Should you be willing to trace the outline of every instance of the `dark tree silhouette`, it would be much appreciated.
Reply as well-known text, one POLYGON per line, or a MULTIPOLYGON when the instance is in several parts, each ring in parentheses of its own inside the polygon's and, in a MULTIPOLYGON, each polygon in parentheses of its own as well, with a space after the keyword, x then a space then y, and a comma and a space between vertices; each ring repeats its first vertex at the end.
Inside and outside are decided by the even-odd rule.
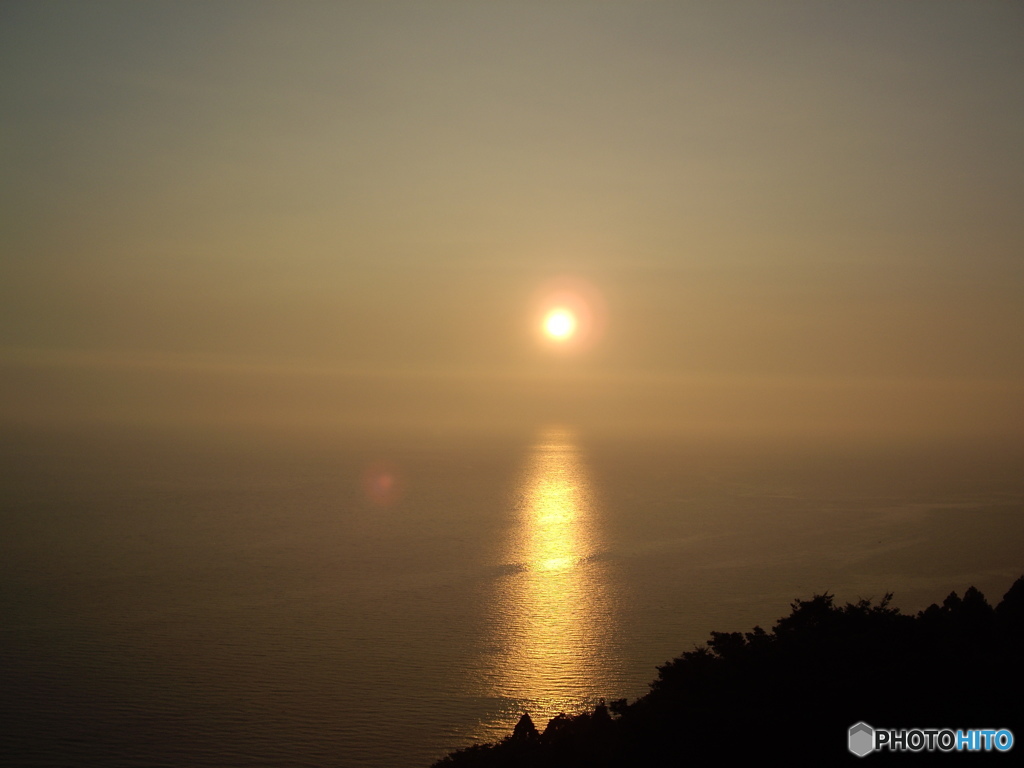
MULTIPOLYGON (((540 734, 525 713, 511 736, 497 743, 457 751, 435 764, 435 768, 614 768, 691 765, 778 760, 791 765, 827 765, 860 760, 847 750, 846 730, 860 720, 885 728, 1009 728, 1016 737, 1024 737, 1024 711, 1019 704, 1024 682, 1024 577, 1017 580, 994 610, 974 586, 912 616, 891 607, 891 593, 876 604, 867 599, 841 606, 827 593, 792 602, 790 614, 778 620, 770 633, 758 626, 745 633, 712 632, 709 642, 660 666, 648 694, 631 703, 622 698, 577 715, 558 714, 540 734)), ((917 760, 964 760, 963 754, 921 753, 917 760)), ((970 755, 971 762, 999 759, 1007 765, 1009 755, 994 752, 970 755)), ((872 763, 909 759, 910 754, 873 753, 872 763)))
POLYGON ((539 738, 539 734, 529 714, 524 712, 514 729, 511 737, 515 741, 526 743, 536 742, 539 738))

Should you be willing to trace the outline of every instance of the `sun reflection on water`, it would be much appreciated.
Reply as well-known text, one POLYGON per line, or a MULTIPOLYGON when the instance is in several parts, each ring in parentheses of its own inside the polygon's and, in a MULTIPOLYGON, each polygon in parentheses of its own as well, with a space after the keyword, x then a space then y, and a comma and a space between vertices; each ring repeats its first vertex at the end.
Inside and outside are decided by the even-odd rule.
POLYGON ((613 634, 613 615, 605 563, 600 557, 602 544, 590 481, 580 451, 570 430, 550 428, 544 431, 530 452, 527 466, 517 492, 517 519, 505 548, 509 571, 499 582, 494 630, 497 658, 489 676, 489 695, 505 702, 503 718, 513 724, 523 710, 530 712, 540 728, 558 712, 573 712, 590 707, 600 698, 614 693, 606 687, 613 665, 610 640, 613 634))

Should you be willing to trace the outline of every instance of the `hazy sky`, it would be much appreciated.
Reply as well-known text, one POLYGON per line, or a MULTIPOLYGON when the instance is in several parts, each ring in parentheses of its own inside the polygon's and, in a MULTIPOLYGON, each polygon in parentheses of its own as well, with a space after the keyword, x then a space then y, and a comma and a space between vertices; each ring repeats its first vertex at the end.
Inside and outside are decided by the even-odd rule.
POLYGON ((1024 5, 1018 2, 636 2, 90 2, 3 2, 0 16, 0 414, 5 420, 239 421, 475 423, 558 420, 700 429, 1022 433, 1024 392, 1024 5), (573 280, 603 307, 604 332, 588 349, 569 354, 544 342, 537 330, 538 291, 555 279, 573 280))

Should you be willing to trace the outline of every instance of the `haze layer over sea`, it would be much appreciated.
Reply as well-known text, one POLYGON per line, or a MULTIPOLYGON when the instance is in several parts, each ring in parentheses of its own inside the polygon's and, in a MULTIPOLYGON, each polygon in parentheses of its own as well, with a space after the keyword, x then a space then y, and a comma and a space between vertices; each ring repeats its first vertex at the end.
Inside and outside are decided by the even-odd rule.
POLYGON ((829 591, 842 603, 895 591, 895 605, 912 612, 974 584, 995 604, 1024 568, 1024 476, 1020 451, 988 443, 853 445, 810 440, 781 443, 592 434, 568 425, 546 425, 517 434, 373 435, 350 433, 286 434, 149 430, 8 430, 2 439, 0 573, 0 763, 25 766, 422 766, 453 749, 505 735, 525 709, 538 721, 606 699, 642 696, 659 665, 719 632, 771 626, 795 598, 829 591))

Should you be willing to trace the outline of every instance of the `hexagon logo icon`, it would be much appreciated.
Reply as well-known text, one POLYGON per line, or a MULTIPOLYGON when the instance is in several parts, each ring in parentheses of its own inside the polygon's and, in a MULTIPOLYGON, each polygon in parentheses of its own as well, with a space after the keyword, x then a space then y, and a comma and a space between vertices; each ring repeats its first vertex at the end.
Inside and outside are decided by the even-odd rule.
POLYGON ((874 729, 870 726, 863 722, 859 722, 849 729, 848 740, 848 745, 849 751, 859 757, 862 757, 874 750, 873 741, 874 729))

